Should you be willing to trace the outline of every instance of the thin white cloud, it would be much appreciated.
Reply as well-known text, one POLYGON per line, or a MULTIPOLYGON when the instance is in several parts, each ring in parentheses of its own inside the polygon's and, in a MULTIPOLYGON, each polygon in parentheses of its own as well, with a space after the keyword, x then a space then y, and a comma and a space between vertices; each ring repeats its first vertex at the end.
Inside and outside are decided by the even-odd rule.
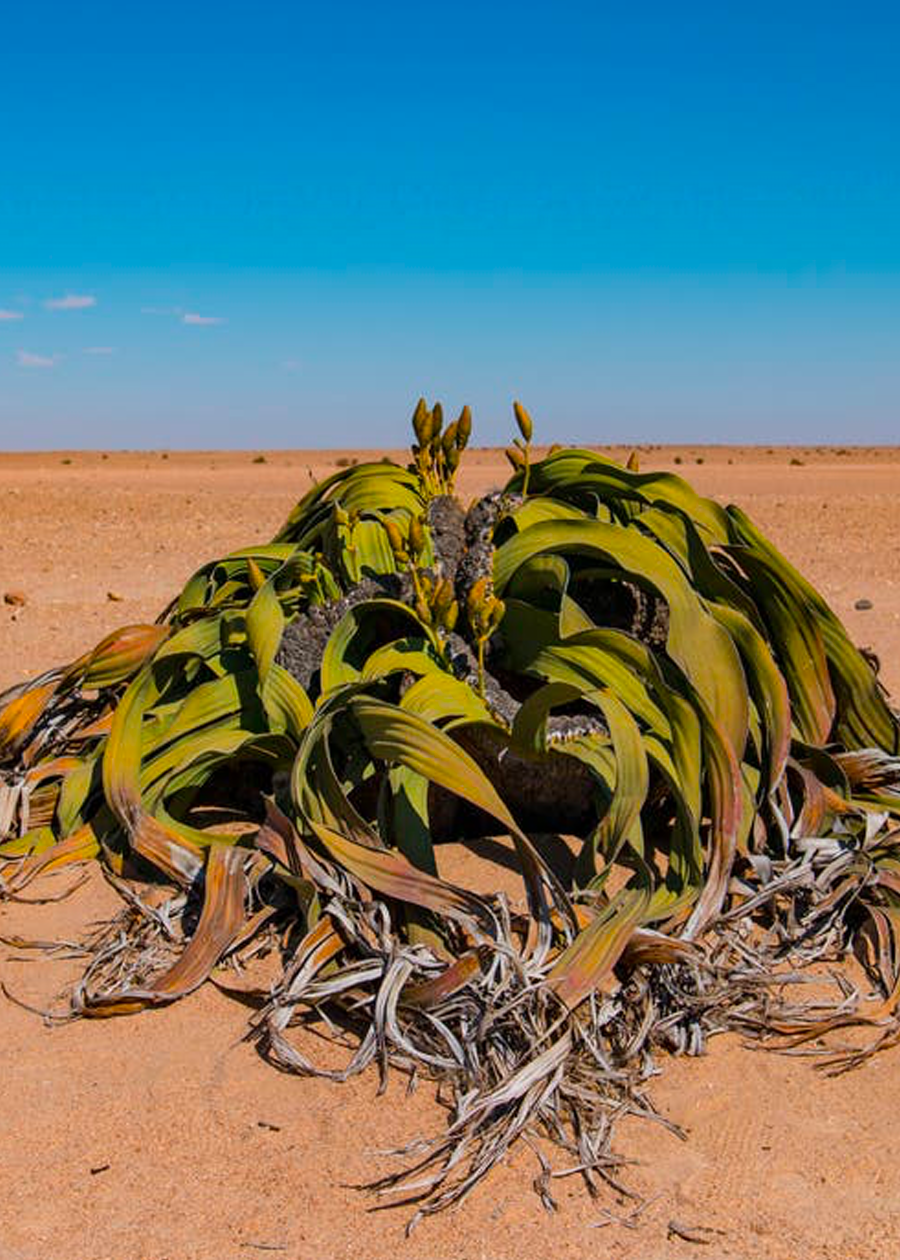
POLYGON ((115 353, 115 347, 109 346, 92 346, 84 348, 84 353, 90 355, 107 356, 115 353))
POLYGON ((0 322, 22 320, 24 317, 24 313, 19 311, 4 309, 0 309, 0 322))
POLYGON ((20 367, 27 368, 50 368, 54 367, 60 356, 56 355, 48 356, 33 353, 20 348, 16 353, 17 362, 20 367))
POLYGON ((178 307, 165 307, 143 306, 139 309, 141 314, 155 316, 180 316, 182 313, 182 308, 178 307))
POLYGON ((192 312, 185 312, 182 317, 182 322, 185 324, 199 326, 209 326, 221 324, 225 322, 224 318, 216 316, 207 316, 192 312))
POLYGON ((47 299, 44 304, 47 309, 54 310, 79 310, 94 307, 97 303, 96 296, 68 293, 62 297, 47 299))

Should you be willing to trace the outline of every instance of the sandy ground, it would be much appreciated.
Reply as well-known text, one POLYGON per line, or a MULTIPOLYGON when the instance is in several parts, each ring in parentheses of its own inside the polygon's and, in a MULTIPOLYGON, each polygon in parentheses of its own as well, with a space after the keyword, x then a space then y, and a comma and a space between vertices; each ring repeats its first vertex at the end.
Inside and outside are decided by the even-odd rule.
MULTIPOLYGON (((733 1039, 720 1039, 704 1059, 667 1061, 652 1094, 662 1112, 690 1132, 683 1143, 658 1126, 631 1123, 620 1130, 619 1148, 636 1161, 629 1180, 651 1198, 637 1230, 606 1223, 603 1210, 628 1213, 612 1194, 592 1203, 575 1179, 557 1183, 560 1211, 550 1218, 530 1189, 536 1166, 524 1148, 461 1208, 424 1224, 405 1241, 403 1212, 367 1212, 371 1201, 348 1187, 382 1166, 371 1154, 442 1123, 427 1087, 409 1099, 400 1080, 379 1100, 373 1075, 344 1086, 280 1076, 240 1040, 248 1012, 208 987, 167 1011, 51 1029, 15 1005, 0 1004, 0 1154, 5 1180, 0 1202, 0 1260, 225 1260, 257 1256, 488 1260, 592 1254, 644 1260, 700 1255, 779 1260, 883 1260, 900 1254, 900 1131, 893 1108, 900 1081, 900 1052, 883 1055, 847 1078, 823 1079, 806 1061, 746 1050, 733 1039), (712 1230, 704 1247, 669 1235, 672 1222, 712 1230)), ((152 618, 202 561, 271 534, 309 483, 353 453, 226 452, 0 454, 0 592, 24 592, 24 608, 0 603, 0 688, 80 652, 118 624, 152 618)), ((900 450, 872 449, 653 448, 641 448, 642 466, 682 471, 703 492, 743 505, 828 597, 857 640, 879 652, 887 685, 900 695, 900 450)), ((54 905, 0 905, 0 933, 67 939, 114 908, 114 898, 94 876, 71 898, 54 905)), ((72 974, 71 963, 29 963, 0 946, 0 977, 18 996, 45 1003, 72 974)), ((461 490, 470 495, 503 479, 502 454, 472 451, 461 490)))

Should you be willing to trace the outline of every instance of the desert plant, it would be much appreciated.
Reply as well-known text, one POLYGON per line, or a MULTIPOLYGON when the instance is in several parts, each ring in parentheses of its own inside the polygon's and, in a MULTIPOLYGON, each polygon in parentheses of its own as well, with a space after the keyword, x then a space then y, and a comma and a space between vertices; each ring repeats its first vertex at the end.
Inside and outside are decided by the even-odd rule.
MULTIPOLYGON (((855 648, 831 609, 739 510, 701 497, 677 476, 620 465, 592 450, 560 449, 535 459, 530 416, 519 405, 510 481, 463 512, 452 489, 472 427, 468 410, 445 428, 440 408, 418 404, 411 465, 380 461, 342 468, 305 494, 274 539, 204 565, 154 626, 128 627, 79 659, 0 696, 0 891, 15 896, 43 871, 96 859, 123 896, 122 915, 86 943, 90 959, 62 1017, 128 1014, 176 1000, 211 976, 246 995, 261 953, 277 959, 279 980, 259 985, 252 1035, 280 1068, 343 1079, 374 1063, 438 1078, 450 1103, 448 1127, 377 1188, 430 1213, 465 1196, 519 1136, 551 1138, 592 1188, 617 1168, 609 1137, 617 1116, 650 1110, 642 1091, 654 1049, 698 1053, 710 1034, 732 1027, 783 1045, 815 1046, 838 1071, 900 1037, 895 1007, 900 991, 900 724, 878 682, 872 659, 855 648), (441 877, 443 840, 498 836, 522 884, 521 896, 478 891, 441 877), (856 950, 881 993, 870 999, 836 973, 831 1001, 816 970, 814 998, 803 998, 803 967, 856 950), (342 1071, 316 1067, 295 1027, 319 1019, 351 1048, 342 1071), (872 1029, 850 1049, 827 1051, 826 1033, 852 1026, 872 1029), (173 886, 168 897, 146 892, 152 879, 173 886)), ((551 1204, 551 1170, 539 1145, 541 1197, 551 1204)))

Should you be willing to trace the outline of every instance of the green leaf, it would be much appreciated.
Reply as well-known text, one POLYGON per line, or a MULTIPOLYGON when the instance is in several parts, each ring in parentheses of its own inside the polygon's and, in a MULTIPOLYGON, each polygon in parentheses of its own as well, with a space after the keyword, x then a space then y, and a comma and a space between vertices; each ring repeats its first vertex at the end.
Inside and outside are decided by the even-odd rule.
POLYGON ((667 602, 670 618, 667 645, 668 654, 678 663, 720 721, 733 747, 742 753, 748 732, 747 686, 740 659, 728 633, 713 619, 702 600, 696 595, 676 561, 656 543, 625 527, 597 522, 556 521, 531 527, 502 544, 495 555, 494 578, 500 596, 520 565, 537 554, 596 555, 621 565, 625 573, 649 583, 667 602))

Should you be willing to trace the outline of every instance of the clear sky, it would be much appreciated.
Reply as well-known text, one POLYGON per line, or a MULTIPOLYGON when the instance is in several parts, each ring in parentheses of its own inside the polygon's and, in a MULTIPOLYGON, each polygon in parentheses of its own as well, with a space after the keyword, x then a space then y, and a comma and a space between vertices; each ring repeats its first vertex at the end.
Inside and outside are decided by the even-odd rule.
POLYGON ((509 435, 513 396, 529 405, 543 440, 887 442, 900 440, 900 11, 894 3, 564 3, 269 3, 32 1, 2 6, 0 49, 0 447, 380 446, 402 442, 418 394, 475 409, 476 440, 493 445, 509 435))

